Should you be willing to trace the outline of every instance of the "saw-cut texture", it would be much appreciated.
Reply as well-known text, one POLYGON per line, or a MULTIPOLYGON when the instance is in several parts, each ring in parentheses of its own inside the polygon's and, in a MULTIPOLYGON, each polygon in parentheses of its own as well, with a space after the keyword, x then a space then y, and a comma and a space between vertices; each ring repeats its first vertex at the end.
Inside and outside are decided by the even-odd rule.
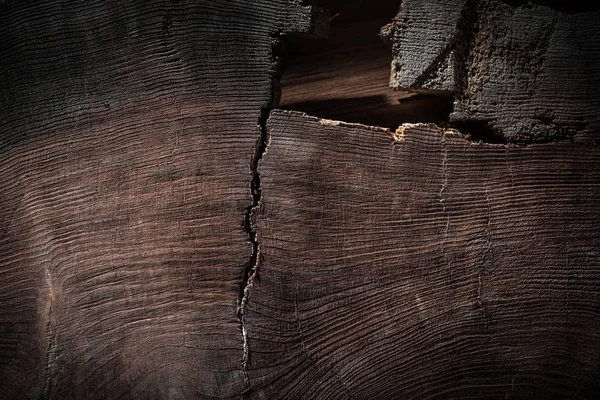
POLYGON ((5 399, 160 399, 237 398, 247 387, 242 367, 243 341, 237 308, 240 288, 254 249, 244 228, 245 213, 252 203, 250 167, 260 135, 259 126, 265 108, 271 106, 275 67, 272 48, 282 33, 312 31, 312 8, 293 0, 223 1, 43 1, 0 1, 0 292, 0 398, 5 399))
POLYGON ((477 144, 453 131, 444 131, 432 125, 404 125, 396 132, 308 117, 299 113, 275 111, 268 122, 269 146, 259 166, 263 194, 256 228, 263 261, 250 292, 246 320, 250 352, 249 373, 252 398, 335 399, 561 398, 592 399, 600 394, 600 149, 567 143, 540 144, 528 146, 477 144))
POLYGON ((391 84, 393 88, 452 95, 456 96, 454 112, 450 116, 451 121, 474 130, 483 130, 506 141, 541 141, 570 138, 576 141, 597 142, 600 137, 600 33, 598 27, 600 12, 566 14, 544 7, 531 4, 515 8, 498 0, 437 0, 431 1, 403 0, 400 12, 393 22, 382 29, 382 36, 392 43, 393 53, 391 84))

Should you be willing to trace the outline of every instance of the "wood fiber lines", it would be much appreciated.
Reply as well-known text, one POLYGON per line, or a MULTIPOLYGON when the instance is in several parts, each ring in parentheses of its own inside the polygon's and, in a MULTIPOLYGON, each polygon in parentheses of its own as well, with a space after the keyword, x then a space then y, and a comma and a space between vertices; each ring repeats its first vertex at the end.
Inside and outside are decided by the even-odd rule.
POLYGON ((256 231, 264 260, 249 295, 246 318, 250 351, 249 374, 253 398, 319 399, 594 398, 600 394, 600 263, 599 257, 600 231, 600 152, 598 148, 562 143, 525 146, 476 144, 453 131, 444 131, 432 125, 405 125, 396 132, 318 119, 294 112, 274 111, 268 123, 269 145, 259 167, 263 193, 256 231))
POLYGON ((240 290, 254 249, 243 226, 247 209, 252 203, 250 166, 259 138, 263 110, 272 106, 272 80, 276 69, 273 48, 280 34, 312 30, 312 9, 293 0, 225 1, 139 1, 25 2, 8 0, 0 3, 0 266, 0 398, 5 399, 147 399, 236 398, 247 388, 242 369, 243 345, 238 309, 240 290))

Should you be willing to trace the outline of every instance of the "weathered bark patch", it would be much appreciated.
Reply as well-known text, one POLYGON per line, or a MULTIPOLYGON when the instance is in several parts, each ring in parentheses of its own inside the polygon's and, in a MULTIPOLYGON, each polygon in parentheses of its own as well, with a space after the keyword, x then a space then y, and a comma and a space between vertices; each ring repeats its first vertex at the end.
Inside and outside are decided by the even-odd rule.
POLYGON ((543 141, 570 138, 576 141, 598 141, 600 129, 600 32, 598 28, 599 12, 564 14, 545 7, 530 5, 514 8, 496 0, 472 0, 434 1, 404 0, 395 21, 382 29, 382 33, 392 44, 394 59, 392 66, 391 86, 396 89, 406 89, 456 96, 455 108, 449 120, 464 127, 484 130, 507 141, 543 141))

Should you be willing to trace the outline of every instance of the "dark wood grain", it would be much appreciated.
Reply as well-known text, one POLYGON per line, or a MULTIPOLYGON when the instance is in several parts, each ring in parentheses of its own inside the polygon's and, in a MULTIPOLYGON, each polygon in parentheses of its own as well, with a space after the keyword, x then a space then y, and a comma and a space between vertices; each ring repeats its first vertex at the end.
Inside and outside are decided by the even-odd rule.
POLYGON ((597 142, 600 134, 600 37, 599 22, 600 12, 563 13, 546 7, 530 4, 515 8, 498 0, 474 0, 434 1, 404 0, 398 17, 381 31, 393 43, 393 54, 391 87, 429 93, 453 94, 456 98, 455 106, 449 120, 468 129, 488 131, 506 141, 542 141, 565 139, 586 142, 597 142))
POLYGON ((242 365, 245 350, 237 304, 254 248, 243 225, 247 209, 253 202, 250 186, 252 163, 263 117, 273 100, 272 78, 277 68, 272 50, 283 33, 312 31, 312 8, 293 0, 227 1, 43 1, 0 1, 0 339, 0 399, 153 399, 236 398, 248 387, 242 365))
POLYGON ((256 221, 263 262, 250 290, 246 319, 250 349, 249 370, 252 398, 319 399, 575 398, 588 399, 600 397, 600 148, 563 143, 523 146, 474 143, 457 132, 423 124, 402 126, 397 132, 324 120, 293 112, 275 111, 268 122, 269 145, 259 167, 263 195, 256 221))

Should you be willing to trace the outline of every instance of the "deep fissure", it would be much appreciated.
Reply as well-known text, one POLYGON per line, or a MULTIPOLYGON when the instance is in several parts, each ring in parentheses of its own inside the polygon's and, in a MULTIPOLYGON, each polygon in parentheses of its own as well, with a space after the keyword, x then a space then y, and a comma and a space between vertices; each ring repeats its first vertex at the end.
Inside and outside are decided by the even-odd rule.
POLYGON ((238 305, 237 314, 243 341, 242 371, 244 378, 245 389, 241 396, 246 395, 250 390, 250 383, 247 369, 250 358, 248 335, 245 319, 246 306, 248 302, 251 288, 254 282, 258 277, 258 271, 262 262, 260 244, 257 239, 254 217, 259 208, 262 197, 262 192, 260 176, 258 169, 259 164, 267 148, 268 139, 267 122, 271 110, 278 105, 280 88, 279 83, 281 71, 281 51, 282 37, 281 33, 272 34, 271 59, 272 64, 269 72, 271 77, 271 91, 267 103, 261 107, 257 125, 259 133, 250 166, 251 181, 250 185, 252 204, 247 206, 243 225, 249 241, 252 246, 252 252, 249 260, 244 269, 238 297, 238 305))
POLYGON ((260 132, 260 136, 257 142, 254 155, 250 166, 252 177, 250 185, 253 203, 247 207, 244 222, 244 228, 252 245, 252 253, 249 261, 244 270, 239 296, 238 307, 238 317, 243 340, 243 347, 242 370, 244 374, 245 385, 247 391, 249 388, 249 378, 247 372, 247 365, 249 361, 249 348, 247 332, 245 324, 245 308, 248 301, 250 288, 257 277, 258 270, 262 261, 260 250, 260 245, 257 239, 254 224, 253 217, 260 204, 262 194, 260 176, 258 169, 258 165, 267 148, 267 130, 266 123, 272 107, 262 107, 260 117, 258 123, 258 128, 260 132))
MULTIPOLYGON (((323 0, 318 4, 331 11, 331 36, 326 41, 313 38, 288 36, 285 41, 280 33, 272 35, 271 93, 268 101, 261 109, 257 124, 260 133, 250 165, 252 205, 247 206, 243 225, 253 251, 245 267, 239 292, 237 312, 243 339, 242 369, 246 388, 243 394, 247 394, 251 388, 247 371, 250 358, 248 333, 246 327, 245 315, 251 289, 258 276, 262 261, 261 247, 257 237, 255 218, 262 202, 262 192, 259 164, 267 149, 268 140, 267 123, 271 110, 281 105, 282 109, 305 112, 316 117, 366 125, 386 127, 394 130, 406 123, 434 123, 442 127, 456 129, 469 135, 472 141, 503 144, 510 143, 487 121, 450 122, 450 115, 453 111, 454 97, 435 93, 422 93, 394 91, 389 87, 390 62, 392 57, 389 46, 379 40, 379 29, 395 17, 400 4, 399 0, 358 0, 351 2, 336 0, 323 0), (283 54, 288 63, 285 77, 281 78, 283 54), (320 71, 328 63, 330 68, 320 71)), ((462 53, 470 42, 470 37, 457 37, 451 48, 462 53)), ((582 6, 578 3, 562 10, 568 12, 581 11, 582 6)), ((515 7, 524 3, 520 0, 504 0, 515 7)), ((537 1, 541 5, 556 6, 553 2, 537 1)), ((440 193, 440 201, 444 208, 443 187, 440 193)), ((466 18, 464 24, 471 23, 471 18, 466 18)))

